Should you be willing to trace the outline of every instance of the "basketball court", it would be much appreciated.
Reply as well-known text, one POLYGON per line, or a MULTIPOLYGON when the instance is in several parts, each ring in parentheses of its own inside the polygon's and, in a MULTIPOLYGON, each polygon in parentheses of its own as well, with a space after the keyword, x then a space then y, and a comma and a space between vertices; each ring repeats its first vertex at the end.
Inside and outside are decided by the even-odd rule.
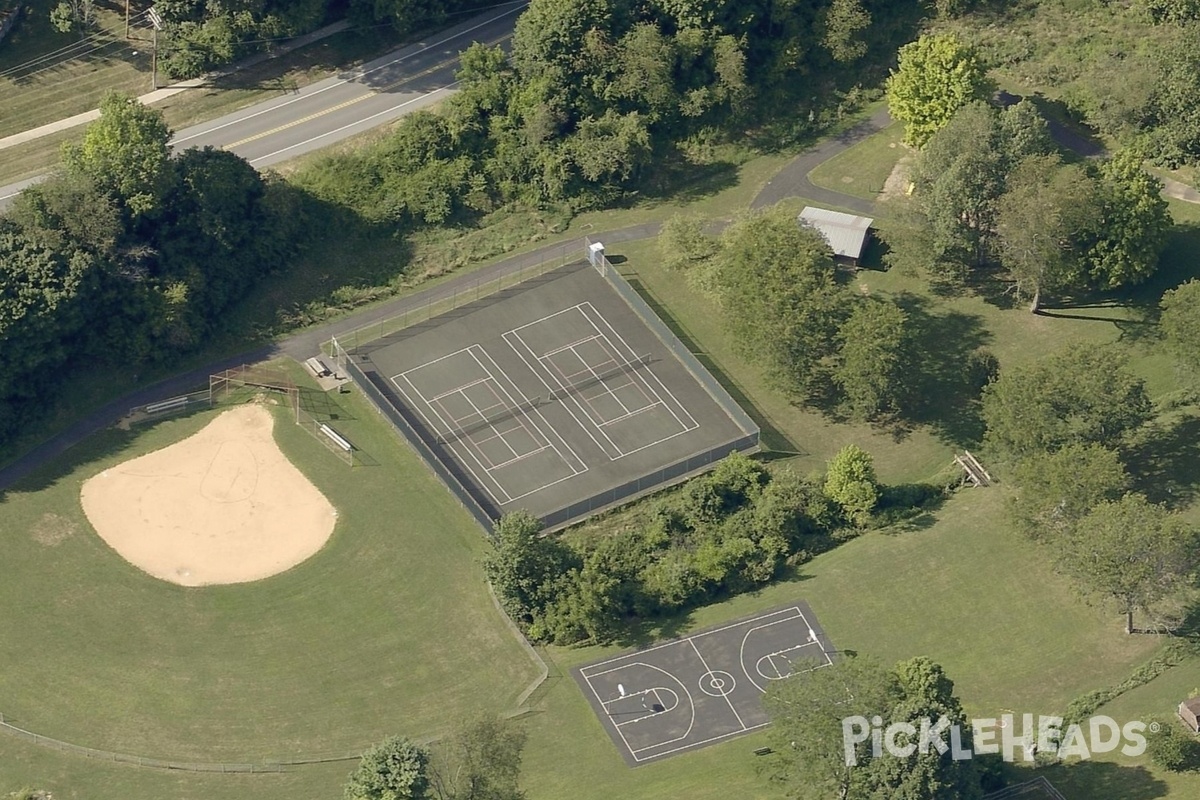
POLYGON ((724 444, 746 439, 746 432, 594 268, 582 263, 561 268, 354 350, 355 363, 492 519, 520 507, 556 525, 705 466, 735 448, 724 444))
POLYGON ((579 668, 573 674, 601 722, 630 767, 696 749, 765 727, 769 723, 760 701, 769 683, 791 675, 832 665, 833 650, 807 603, 800 603, 579 668))

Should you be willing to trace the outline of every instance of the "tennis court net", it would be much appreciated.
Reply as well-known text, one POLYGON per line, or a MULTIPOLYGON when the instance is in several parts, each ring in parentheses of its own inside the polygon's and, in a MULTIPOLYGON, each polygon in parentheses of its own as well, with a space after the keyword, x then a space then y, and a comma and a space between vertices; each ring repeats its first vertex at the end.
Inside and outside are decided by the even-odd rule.
POLYGON ((561 380, 556 378, 560 386, 549 393, 549 400, 559 400, 573 394, 576 394, 585 389, 602 383, 615 376, 631 374, 640 367, 648 365, 651 361, 651 354, 645 354, 634 359, 593 373, 580 381, 564 386, 561 380))
POLYGON ((448 444, 462 439, 476 432, 493 426, 497 423, 527 412, 542 404, 541 397, 535 397, 516 405, 504 407, 496 411, 485 414, 463 425, 457 427, 446 433, 437 435, 438 444, 448 444))

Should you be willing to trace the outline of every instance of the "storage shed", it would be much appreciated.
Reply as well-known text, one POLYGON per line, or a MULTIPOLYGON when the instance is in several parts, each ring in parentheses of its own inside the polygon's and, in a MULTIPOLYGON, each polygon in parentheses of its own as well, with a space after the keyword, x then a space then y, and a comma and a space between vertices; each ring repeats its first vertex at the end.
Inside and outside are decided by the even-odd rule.
POLYGON ((865 250, 873 219, 814 207, 805 207, 798 216, 798 223, 812 227, 821 233, 830 247, 836 259, 856 267, 865 250))

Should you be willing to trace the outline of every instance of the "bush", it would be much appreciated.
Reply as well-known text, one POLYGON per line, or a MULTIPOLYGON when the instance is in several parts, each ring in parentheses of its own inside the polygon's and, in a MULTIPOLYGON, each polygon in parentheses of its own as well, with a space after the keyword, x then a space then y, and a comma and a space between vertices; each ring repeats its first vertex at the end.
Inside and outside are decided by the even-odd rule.
POLYGON ((1147 752, 1154 764, 1173 772, 1180 772, 1200 769, 1200 741, 1186 731, 1178 719, 1171 718, 1155 720, 1147 731, 1147 752), (1157 733, 1152 729, 1157 726, 1157 733))

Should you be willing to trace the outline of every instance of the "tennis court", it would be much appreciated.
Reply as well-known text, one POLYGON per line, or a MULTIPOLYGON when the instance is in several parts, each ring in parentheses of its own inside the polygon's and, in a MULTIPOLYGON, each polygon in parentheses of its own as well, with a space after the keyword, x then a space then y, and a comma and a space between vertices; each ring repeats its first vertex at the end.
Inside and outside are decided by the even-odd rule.
POLYGON ((354 364, 449 472, 448 482, 461 484, 489 519, 522 507, 556 527, 700 469, 735 449, 749 449, 747 426, 734 419, 663 340, 597 270, 582 262, 556 270, 353 350, 354 364))

